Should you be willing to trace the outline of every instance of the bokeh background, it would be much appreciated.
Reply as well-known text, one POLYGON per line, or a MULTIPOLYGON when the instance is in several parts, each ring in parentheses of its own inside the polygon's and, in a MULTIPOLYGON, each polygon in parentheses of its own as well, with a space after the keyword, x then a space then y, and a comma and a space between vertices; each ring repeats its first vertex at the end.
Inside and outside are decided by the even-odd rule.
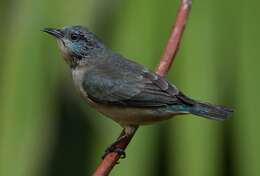
MULTIPOLYGON (((119 126, 87 106, 74 90, 69 70, 59 54, 55 41, 39 30, 45 27, 59 27, 78 24, 86 26, 93 31, 109 46, 113 49, 153 70, 157 64, 170 32, 179 4, 178 0, 76 0, 72 1, 58 0, 0 0, 0 122, 0 176, 53 176, 90 175, 97 165, 104 150, 117 136, 121 130, 119 126)), ((259 8, 260 2, 256 0, 195 0, 182 43, 180 51, 167 78, 188 95, 201 100, 227 105, 235 108, 236 112, 232 118, 223 122, 212 121, 194 116, 181 116, 166 122, 140 128, 131 143, 127 150, 127 159, 121 160, 120 164, 114 169, 111 175, 130 176, 155 176, 159 175, 182 176, 260 176, 260 116, 259 97, 260 84, 259 79, 260 73, 259 65, 260 17, 259 8)))

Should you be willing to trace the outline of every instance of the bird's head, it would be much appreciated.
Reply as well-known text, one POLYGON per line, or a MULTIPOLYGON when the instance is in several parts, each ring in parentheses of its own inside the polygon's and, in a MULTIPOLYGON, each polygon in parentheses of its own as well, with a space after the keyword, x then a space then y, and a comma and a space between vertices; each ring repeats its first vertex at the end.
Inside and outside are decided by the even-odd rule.
POLYGON ((68 27, 64 27, 59 29, 51 28, 46 28, 41 31, 43 31, 53 36, 57 39, 59 48, 65 61, 73 68, 79 66, 77 65, 82 65, 86 64, 89 60, 94 59, 95 59, 96 56, 104 51, 105 47, 94 34, 89 31, 85 28, 80 26, 72 26, 68 27))

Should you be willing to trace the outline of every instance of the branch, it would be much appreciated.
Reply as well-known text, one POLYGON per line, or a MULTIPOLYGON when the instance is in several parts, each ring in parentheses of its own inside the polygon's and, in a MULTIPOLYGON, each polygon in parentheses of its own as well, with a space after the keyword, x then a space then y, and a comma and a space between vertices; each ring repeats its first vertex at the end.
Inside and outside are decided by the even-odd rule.
POLYGON ((181 3, 177 17, 167 44, 161 57, 159 65, 157 66, 156 73, 162 76, 165 76, 170 68, 173 62, 178 51, 179 47, 182 37, 185 27, 186 22, 190 11, 191 10, 192 0, 181 0, 181 3))
MULTIPOLYGON (((192 2, 192 0, 181 0, 181 2, 177 17, 167 44, 162 56, 161 56, 159 65, 157 66, 156 73, 162 76, 165 76, 170 68, 173 62, 178 51, 179 46, 182 38, 182 35, 184 31, 186 22, 191 8, 192 2)), ((120 158, 120 154, 116 153, 117 152, 112 152, 108 154, 107 154, 95 171, 92 176, 106 176, 110 173, 113 168, 117 163, 120 158)), ((128 138, 119 144, 118 143, 118 147, 125 150, 135 133, 137 129, 128 137, 128 138)), ((124 134, 124 130, 123 130, 119 137, 123 135, 124 134)))

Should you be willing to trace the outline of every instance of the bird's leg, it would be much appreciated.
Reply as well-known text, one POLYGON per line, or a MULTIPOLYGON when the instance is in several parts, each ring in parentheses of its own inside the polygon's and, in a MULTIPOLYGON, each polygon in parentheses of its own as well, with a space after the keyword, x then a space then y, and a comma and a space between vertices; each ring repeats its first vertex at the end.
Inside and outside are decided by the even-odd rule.
POLYGON ((121 154, 121 158, 125 158, 126 156, 125 151, 124 153, 124 149, 121 148, 117 145, 122 142, 128 138, 128 136, 126 133, 124 134, 121 136, 120 135, 118 139, 117 137, 117 140, 108 147, 105 151, 105 153, 102 158, 104 159, 107 154, 111 152, 115 152, 119 154, 120 156, 121 154))
POLYGON ((110 145, 105 151, 105 153, 102 157, 103 160, 106 156, 108 154, 112 152, 114 152, 118 153, 121 157, 121 158, 125 158, 126 156, 125 152, 124 151, 125 147, 119 144, 129 143, 127 142, 130 141, 129 138, 133 138, 132 137, 135 132, 137 128, 137 126, 127 126, 127 128, 126 126, 120 135, 115 142, 110 145))

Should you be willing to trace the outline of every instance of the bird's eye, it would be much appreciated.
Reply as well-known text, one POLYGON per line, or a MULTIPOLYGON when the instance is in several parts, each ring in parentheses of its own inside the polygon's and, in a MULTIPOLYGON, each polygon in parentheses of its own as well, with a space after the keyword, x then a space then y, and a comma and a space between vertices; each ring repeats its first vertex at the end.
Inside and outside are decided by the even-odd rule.
POLYGON ((70 37, 72 39, 70 40, 77 41, 79 39, 79 35, 78 35, 74 33, 72 33, 70 37))

